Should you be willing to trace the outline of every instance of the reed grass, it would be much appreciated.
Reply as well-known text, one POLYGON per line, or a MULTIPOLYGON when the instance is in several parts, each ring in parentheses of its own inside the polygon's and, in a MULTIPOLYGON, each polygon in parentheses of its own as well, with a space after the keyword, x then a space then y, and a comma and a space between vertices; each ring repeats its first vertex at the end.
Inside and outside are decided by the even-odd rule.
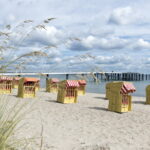
POLYGON ((20 101, 14 102, 16 103, 10 101, 6 96, 1 96, 0 99, 0 150, 18 150, 18 148, 25 147, 28 145, 26 139, 18 139, 14 136, 20 131, 21 126, 20 128, 19 124, 23 119, 27 113, 27 109, 26 111, 25 109, 27 105, 27 103, 26 102, 22 103, 18 102, 20 101))

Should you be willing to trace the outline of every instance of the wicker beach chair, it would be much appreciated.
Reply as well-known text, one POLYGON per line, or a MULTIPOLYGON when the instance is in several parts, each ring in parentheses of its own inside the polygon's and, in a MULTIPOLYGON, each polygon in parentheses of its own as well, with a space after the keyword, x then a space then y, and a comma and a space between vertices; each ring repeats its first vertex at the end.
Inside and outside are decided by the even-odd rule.
POLYGON ((79 86, 78 91, 78 95, 85 95, 86 81, 84 80, 78 80, 79 86))
POLYGON ((146 88, 146 104, 150 104, 150 86, 149 84, 146 88))
POLYGON ((132 104, 131 99, 132 99, 131 95, 128 94, 131 93, 132 93, 136 91, 135 87, 131 84, 133 83, 125 82, 113 82, 113 83, 109 85, 109 96, 107 96, 109 100, 108 110, 109 109, 110 111, 121 112, 119 113, 124 112, 126 112, 131 111, 132 107, 131 106, 132 104))
POLYGON ((11 77, 1 76, 0 79, 0 94, 10 94, 12 92, 12 88, 13 78, 11 77))
POLYGON ((72 80, 63 80, 65 81, 61 81, 59 84, 57 99, 58 102, 63 103, 77 103, 78 89, 79 86, 78 81, 72 80))
POLYGON ((46 82, 46 92, 57 93, 58 92, 58 88, 59 80, 55 78, 50 78, 52 79, 47 79, 46 82))
POLYGON ((36 86, 38 83, 39 79, 35 78, 25 77, 26 78, 21 78, 19 81, 18 93, 18 97, 25 98, 31 98, 35 97, 36 93, 36 86))
POLYGON ((16 89, 17 89, 19 85, 19 80, 22 78, 20 77, 13 77, 13 82, 12 87, 16 89))

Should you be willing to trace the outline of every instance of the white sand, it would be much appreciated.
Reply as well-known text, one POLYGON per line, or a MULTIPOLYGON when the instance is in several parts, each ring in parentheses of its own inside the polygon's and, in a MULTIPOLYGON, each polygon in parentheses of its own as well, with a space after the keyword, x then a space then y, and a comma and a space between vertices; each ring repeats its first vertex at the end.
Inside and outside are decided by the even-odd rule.
MULTIPOLYGON (((56 102, 56 94, 52 94, 42 91, 37 93, 37 97, 33 99, 25 99, 17 98, 14 93, 10 96, 6 96, 12 101, 20 100, 21 102, 26 101, 30 103, 34 103, 32 112, 29 113, 24 121, 26 124, 21 130, 19 137, 36 137, 36 138, 40 137, 41 131, 41 119, 44 128, 43 135, 43 150, 150 150, 150 105, 144 105, 145 98, 139 97, 133 97, 133 110, 130 112, 121 114, 119 113, 111 112, 107 110, 108 104, 108 100, 104 99, 105 95, 101 94, 96 94, 88 93, 84 96, 79 96, 77 104, 62 104, 56 102)), ((36 139, 37 145, 40 144, 40 139, 36 139)), ((39 149, 35 147, 35 150, 39 149)))

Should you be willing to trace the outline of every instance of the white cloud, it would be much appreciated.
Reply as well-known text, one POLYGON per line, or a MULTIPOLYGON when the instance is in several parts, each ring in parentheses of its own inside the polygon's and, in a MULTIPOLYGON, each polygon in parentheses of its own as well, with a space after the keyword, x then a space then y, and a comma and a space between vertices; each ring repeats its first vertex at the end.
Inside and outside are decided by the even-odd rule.
POLYGON ((96 63, 101 64, 106 64, 104 65, 108 64, 107 65, 121 64, 119 63, 123 64, 127 64, 130 63, 132 59, 128 56, 124 55, 119 55, 115 56, 97 56, 95 60, 96 60, 96 63))
POLYGON ((66 38, 63 32, 55 27, 53 26, 46 26, 45 29, 37 29, 32 32, 31 33, 28 39, 26 40, 30 43, 38 43, 44 45, 56 45, 62 43, 65 39, 66 38))
POLYGON ((8 19, 8 21, 13 22, 14 22, 16 18, 13 14, 9 14, 8 19))
POLYGON ((146 41, 143 39, 139 39, 137 42, 137 46, 139 46, 141 48, 146 48, 150 49, 150 42, 146 41))
MULTIPOLYGON (((131 46, 130 44, 129 48, 137 50, 143 50, 147 49, 145 50, 150 50, 150 42, 145 40, 141 38, 133 41, 132 40, 131 46)), ((139 52, 140 52, 141 51, 139 51, 139 52)))
POLYGON ((54 62, 58 63, 62 62, 62 59, 58 57, 57 56, 54 60, 54 62))
POLYGON ((114 36, 107 37, 105 38, 93 36, 89 35, 91 36, 84 37, 86 38, 81 39, 81 41, 73 41, 69 43, 69 49, 71 50, 78 51, 99 50, 104 51, 109 50, 110 53, 112 50, 116 50, 116 52, 114 52, 114 54, 119 52, 120 54, 120 50, 122 52, 127 52, 132 53, 129 51, 135 50, 139 50, 139 54, 140 52, 140 50, 150 50, 150 42, 143 39, 142 38, 138 39, 126 38, 114 36))
POLYGON ((71 42, 69 48, 72 50, 80 51, 83 50, 98 49, 105 50, 120 49, 124 48, 128 42, 126 39, 122 39, 118 37, 116 37, 102 38, 91 36, 91 35, 87 37, 82 39, 81 41, 75 41, 71 42))
MULTIPOLYGON (((87 65, 88 70, 89 64, 93 65, 98 64, 105 70, 135 70, 138 68, 144 68, 144 64, 149 61, 150 53, 149 55, 150 45, 149 39, 150 37, 149 25, 150 19, 149 13, 150 7, 150 2, 146 0, 138 0, 135 2, 131 0, 122 1, 118 0, 93 0, 95 1, 87 0, 73 0, 69 1, 55 0, 29 0, 23 1, 17 0, 13 1, 7 0, 3 1, 1 0, 0 3, 1 8, 0 25, 0 31, 7 24, 16 24, 22 20, 30 19, 37 23, 43 24, 43 19, 50 17, 55 17, 58 19, 47 24, 47 30, 37 30, 31 33, 29 37, 24 40, 23 44, 19 44, 22 37, 17 32, 12 36, 13 40, 11 44, 19 47, 19 50, 14 53, 11 51, 7 53, 10 57, 15 54, 17 56, 30 51, 42 49, 41 47, 53 44, 60 45, 65 41, 68 33, 72 37, 78 37, 82 41, 75 40, 69 43, 69 49, 63 45, 57 49, 47 49, 47 53, 51 56, 51 60, 38 60, 38 63, 44 65, 45 62, 47 67, 54 63, 60 62, 62 70, 65 70, 65 64, 69 63, 73 65, 81 70, 87 65), (94 60, 89 58, 81 60, 71 58, 71 56, 78 55, 82 55, 86 51, 90 51, 94 55, 99 56, 94 60), (138 59, 138 66, 133 60, 138 59), (69 58, 64 63, 63 58, 69 58), (78 9, 81 5, 83 9, 78 9), (122 52, 124 56, 119 56, 122 52), (129 55, 132 59, 128 59, 129 55)), ((26 29, 23 33, 26 33, 31 30, 26 29)))
POLYGON ((114 9, 110 16, 109 21, 111 23, 117 24, 120 25, 125 25, 130 23, 134 21, 135 17, 134 19, 135 15, 133 14, 135 13, 131 7, 129 5, 128 7, 118 8, 114 9))

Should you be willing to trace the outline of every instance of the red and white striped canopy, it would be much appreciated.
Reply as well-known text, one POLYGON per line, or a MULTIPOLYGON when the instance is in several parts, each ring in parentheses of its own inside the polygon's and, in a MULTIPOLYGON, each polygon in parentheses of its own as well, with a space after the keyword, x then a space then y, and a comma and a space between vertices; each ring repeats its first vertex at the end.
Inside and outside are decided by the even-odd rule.
POLYGON ((78 80, 79 85, 86 85, 86 81, 84 80, 78 80))
POLYGON ((14 77, 15 82, 16 81, 18 81, 22 78, 20 77, 14 77))
POLYGON ((135 92, 136 90, 132 83, 125 83, 122 85, 121 92, 120 90, 121 94, 126 94, 135 92))
POLYGON ((50 80, 54 83, 58 83, 59 81, 59 79, 55 78, 53 78, 50 80))
POLYGON ((67 80, 66 82, 66 86, 69 87, 79 87, 79 85, 78 81, 74 80, 67 80))
POLYGON ((27 82, 38 82, 40 80, 37 78, 33 78, 28 77, 24 78, 24 80, 25 84, 27 82))
POLYGON ((0 79, 0 81, 12 81, 14 79, 11 77, 1 76, 0 79))

